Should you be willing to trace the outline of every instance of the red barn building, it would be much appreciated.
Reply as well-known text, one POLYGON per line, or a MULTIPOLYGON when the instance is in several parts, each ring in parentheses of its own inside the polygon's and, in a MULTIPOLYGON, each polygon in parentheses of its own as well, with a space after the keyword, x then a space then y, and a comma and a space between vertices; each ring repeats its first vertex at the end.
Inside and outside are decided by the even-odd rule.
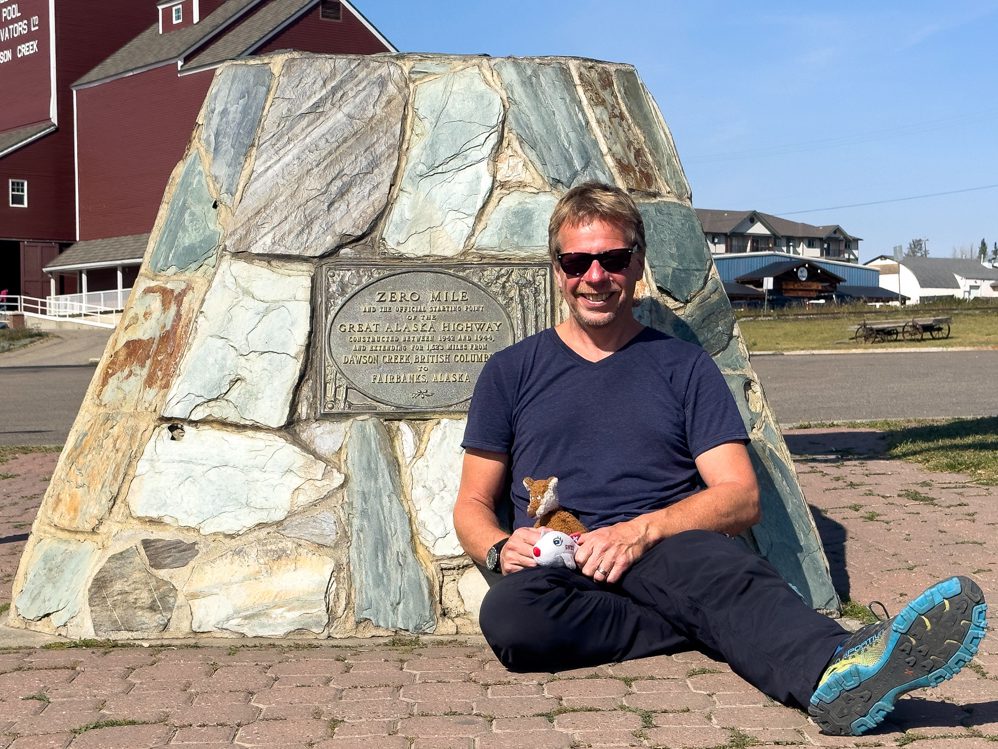
POLYGON ((288 49, 325 53, 363 54, 398 51, 348 0, 133 0, 102 0, 98 4, 76 0, 0 0, 0 19, 7 8, 10 18, 0 23, 0 145, 0 183, 7 194, 0 207, 0 287, 31 296, 128 288, 136 275, 170 172, 182 156, 215 70, 223 61, 288 49), (27 41, 32 50, 17 58, 19 46, 27 41), (5 63, 2 56, 7 45, 13 50, 5 63))
POLYGON ((98 3, 57 0, 1 0, 0 5, 0 290, 40 297, 50 293, 50 283, 41 269, 76 239, 73 94, 70 85, 149 24, 150 8, 136 2, 102 0, 98 3))

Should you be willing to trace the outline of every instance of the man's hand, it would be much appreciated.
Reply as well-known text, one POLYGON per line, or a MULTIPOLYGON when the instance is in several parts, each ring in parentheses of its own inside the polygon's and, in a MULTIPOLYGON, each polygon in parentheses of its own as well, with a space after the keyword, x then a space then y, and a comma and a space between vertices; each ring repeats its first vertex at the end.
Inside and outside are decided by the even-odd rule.
POLYGON ((535 544, 542 534, 542 529, 524 527, 516 529, 503 547, 500 554, 500 562, 502 574, 508 574, 528 568, 538 566, 532 550, 535 544))
POLYGON ((743 443, 723 443, 696 458, 696 465, 707 488, 668 506, 617 524, 601 528, 581 536, 575 559, 582 572, 598 582, 616 583, 638 558, 662 539, 685 531, 698 529, 736 535, 757 522, 760 518, 758 486, 748 453, 743 443))
POLYGON ((582 573, 598 582, 617 583, 626 570, 653 544, 639 525, 630 520, 605 527, 581 535, 578 542, 579 546, 575 556, 579 569, 582 573))

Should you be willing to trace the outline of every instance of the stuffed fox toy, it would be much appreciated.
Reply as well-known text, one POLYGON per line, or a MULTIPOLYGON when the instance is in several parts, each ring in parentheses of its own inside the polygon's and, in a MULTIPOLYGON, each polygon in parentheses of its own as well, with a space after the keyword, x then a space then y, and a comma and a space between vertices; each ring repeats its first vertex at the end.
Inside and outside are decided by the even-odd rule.
POLYGON ((572 514, 560 506, 557 494, 558 479, 554 477, 536 480, 526 476, 523 480, 523 484, 528 491, 530 499, 527 510, 528 516, 536 518, 534 528, 545 527, 570 535, 583 533, 587 532, 587 528, 572 514))

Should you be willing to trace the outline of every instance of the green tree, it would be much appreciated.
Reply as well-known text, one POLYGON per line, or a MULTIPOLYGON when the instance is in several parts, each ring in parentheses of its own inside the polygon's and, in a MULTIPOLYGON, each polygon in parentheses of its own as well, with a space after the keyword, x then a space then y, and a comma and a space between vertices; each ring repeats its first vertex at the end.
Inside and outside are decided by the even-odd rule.
POLYGON ((988 246, 986 240, 982 237, 979 248, 978 257, 979 261, 983 262, 987 260, 988 254, 988 246))
POLYGON ((928 240, 923 238, 914 238, 909 242, 905 252, 905 257, 927 257, 929 256, 927 244, 928 240))

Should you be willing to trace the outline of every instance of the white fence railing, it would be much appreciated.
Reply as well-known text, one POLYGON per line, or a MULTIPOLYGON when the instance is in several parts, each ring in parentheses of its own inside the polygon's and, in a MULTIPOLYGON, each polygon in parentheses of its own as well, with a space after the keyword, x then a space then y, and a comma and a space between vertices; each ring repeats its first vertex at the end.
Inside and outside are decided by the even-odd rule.
POLYGON ((94 310, 119 311, 123 309, 131 289, 100 291, 52 296, 47 297, 49 315, 58 317, 92 313, 94 310))
POLYGON ((124 289, 81 294, 59 295, 45 298, 11 295, 0 298, 0 319, 8 320, 13 313, 19 313, 25 316, 53 320, 59 320, 92 327, 113 328, 116 324, 118 312, 123 308, 131 289, 124 289))

